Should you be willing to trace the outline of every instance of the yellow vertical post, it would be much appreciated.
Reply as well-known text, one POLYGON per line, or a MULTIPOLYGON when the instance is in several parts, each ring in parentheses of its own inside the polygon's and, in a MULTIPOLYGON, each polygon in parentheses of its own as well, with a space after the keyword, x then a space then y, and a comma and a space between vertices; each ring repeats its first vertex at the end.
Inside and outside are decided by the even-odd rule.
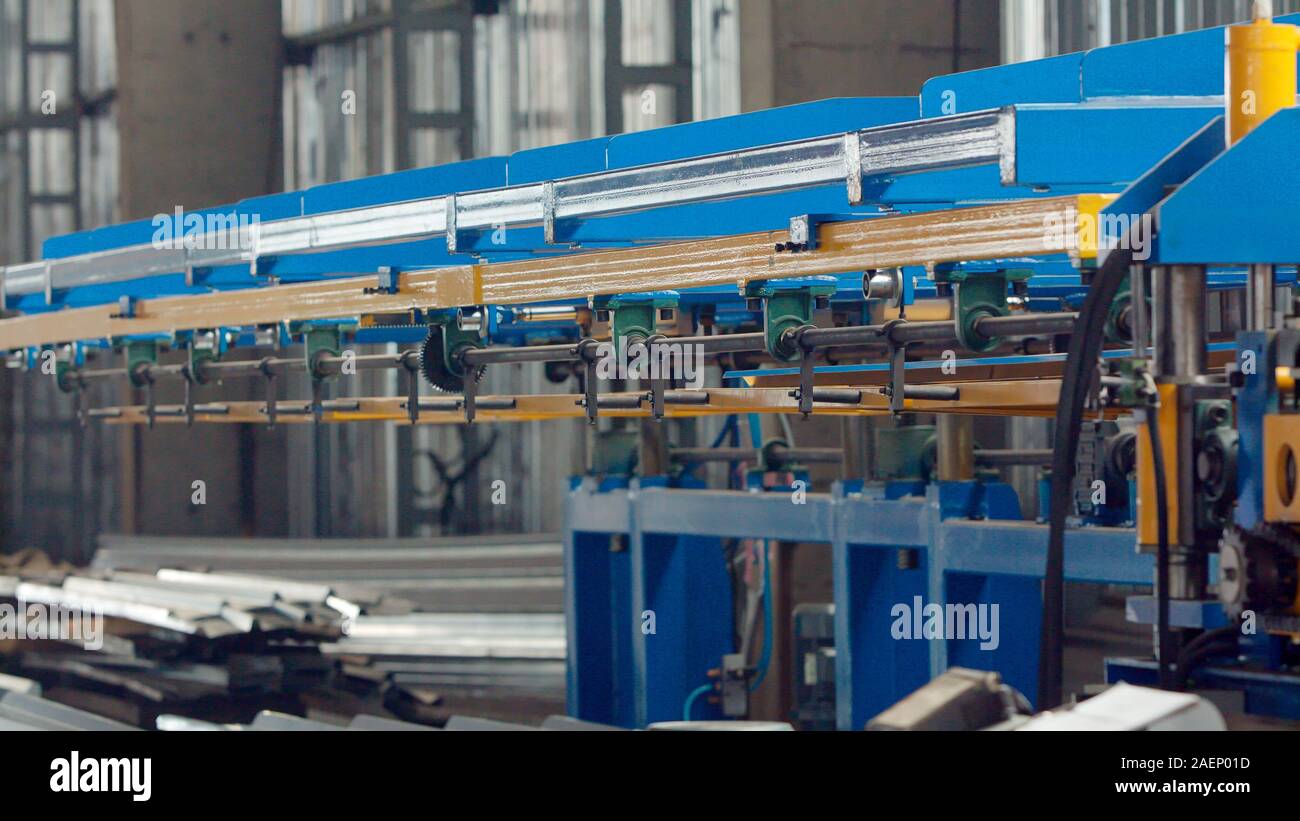
MULTIPOLYGON (((1160 406, 1146 411, 1156 414, 1161 437, 1161 449, 1165 466, 1168 532, 1171 543, 1177 543, 1179 515, 1178 458, 1178 430, 1179 420, 1177 384, 1165 383, 1158 386, 1160 406)), ((1138 497, 1137 524, 1139 546, 1154 546, 1158 544, 1158 531, 1159 523, 1156 505, 1156 484, 1153 455, 1148 434, 1144 428, 1140 428, 1136 436, 1138 497)))
POLYGON ((1271 3, 1258 0, 1254 6, 1254 18, 1251 23, 1227 27, 1225 42, 1225 105, 1229 145, 1236 142, 1277 111, 1295 105, 1297 90, 1297 74, 1296 55, 1300 45, 1300 27, 1271 22, 1271 3))

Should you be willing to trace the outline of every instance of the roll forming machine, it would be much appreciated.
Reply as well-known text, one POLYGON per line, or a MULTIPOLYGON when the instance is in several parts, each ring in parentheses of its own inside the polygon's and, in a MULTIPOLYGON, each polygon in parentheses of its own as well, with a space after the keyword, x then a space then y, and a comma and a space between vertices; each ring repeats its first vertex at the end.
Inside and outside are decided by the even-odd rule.
POLYGON ((825 542, 833 547, 835 725, 853 729, 951 665, 994 671, 1045 708, 1061 703, 1062 590, 1065 580, 1154 586, 1129 602, 1130 618, 1153 625, 1153 657, 1108 660, 1109 680, 1240 691, 1246 711, 1300 718, 1296 662, 1300 625, 1295 447, 1300 447, 1300 323, 1295 320, 1300 113, 1296 108, 1297 15, 930 79, 916 97, 836 99, 333 184, 50 238, 39 261, 0 268, 0 345, 13 365, 75 394, 82 418, 126 424, 386 421, 422 424, 577 418, 727 416, 717 451, 694 450, 573 480, 565 507, 569 710, 575 718, 637 727, 670 719, 739 716, 768 663, 737 647, 733 595, 723 555, 755 541, 825 542), (737 418, 762 413, 849 416, 937 414, 937 428, 904 424, 887 431, 874 477, 848 476, 829 493, 809 493, 801 466, 828 454, 758 444, 760 466, 735 487, 710 490, 690 472, 691 462, 740 459, 737 418), (897 603, 999 605, 1008 625, 994 647, 974 636, 908 641, 891 634, 897 603), (971 414, 1055 418, 1054 449, 1026 454, 977 452, 969 438, 971 414), (489 396, 478 389, 485 370, 502 363, 539 363, 576 392, 489 396), (687 352, 723 365, 723 384, 703 386, 671 370, 608 381, 609 363, 687 352), (1040 522, 1023 522, 1015 491, 978 468, 1020 461, 1052 465, 1040 522), (402 396, 337 397, 332 385, 357 368, 405 373, 402 396), (237 376, 266 381, 264 401, 222 401, 218 383, 237 376), (97 385, 116 381, 139 388, 141 405, 96 404, 97 385), (301 372, 311 390, 299 400, 278 399, 277 378, 301 372), (156 403, 156 384, 184 384, 183 404, 156 403), (399 343, 395 352, 355 354, 352 344, 399 343))

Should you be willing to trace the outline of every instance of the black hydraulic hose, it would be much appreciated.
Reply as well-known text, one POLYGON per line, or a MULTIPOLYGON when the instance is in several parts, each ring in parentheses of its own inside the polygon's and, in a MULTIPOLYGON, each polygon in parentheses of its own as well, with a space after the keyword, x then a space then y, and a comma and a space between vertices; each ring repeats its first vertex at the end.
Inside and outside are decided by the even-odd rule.
POLYGON ((1209 656, 1236 651, 1240 632, 1240 625, 1235 621, 1227 625, 1204 632, 1186 644, 1177 655, 1176 670, 1177 674, 1176 689, 1181 689, 1190 673, 1201 660, 1209 656))
POLYGON ((1044 578, 1037 708, 1041 710, 1055 707, 1062 702, 1063 637, 1064 627, 1064 538, 1066 518, 1070 506, 1084 403, 1101 350, 1105 324, 1109 308, 1123 283, 1133 259, 1132 242, 1124 242, 1125 247, 1111 250, 1093 279, 1074 326, 1062 379, 1054 431, 1048 544, 1044 578))
POLYGON ((1156 583, 1157 612, 1156 618, 1158 682, 1161 689, 1173 689, 1175 680, 1171 663, 1172 659, 1169 626, 1169 548, 1167 482, 1166 468, 1159 429, 1157 409, 1153 407, 1146 410, 1146 425, 1151 449, 1155 490, 1157 525, 1156 583))
POLYGON ((1183 690, 1193 671, 1204 661, 1212 657, 1231 654, 1235 655, 1238 651, 1238 641, 1234 638, 1227 638, 1200 646, 1192 653, 1180 653, 1178 657, 1178 668, 1179 674, 1174 689, 1183 690))
POLYGON ((1200 648, 1226 638, 1232 640, 1235 644, 1240 628, 1235 621, 1233 623, 1207 631, 1187 643, 1180 653, 1180 657, 1196 653, 1200 648))

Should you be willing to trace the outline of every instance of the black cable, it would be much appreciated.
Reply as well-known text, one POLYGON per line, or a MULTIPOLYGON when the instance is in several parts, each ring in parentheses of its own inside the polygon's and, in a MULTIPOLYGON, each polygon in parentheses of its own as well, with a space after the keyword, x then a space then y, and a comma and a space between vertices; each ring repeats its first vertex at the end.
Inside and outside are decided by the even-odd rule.
POLYGON ((1044 578, 1039 670, 1038 709, 1051 709, 1062 702, 1064 572, 1063 568, 1065 522, 1070 507, 1084 403, 1092 382, 1093 372, 1100 354, 1108 311, 1126 276, 1133 259, 1131 233, 1128 242, 1119 243, 1124 247, 1111 250, 1093 278, 1070 338, 1069 352, 1064 369, 1054 430, 1049 534, 1044 578))
POLYGON ((1237 650, 1237 643, 1234 637, 1233 639, 1208 643, 1199 647, 1194 653, 1179 654, 1177 685, 1175 689, 1181 690, 1193 670, 1204 660, 1217 655, 1235 654, 1237 650))
POLYGON ((1235 641, 1239 633, 1240 627, 1236 622, 1204 632, 1193 639, 1182 649, 1180 655, 1193 653, 1202 646, 1217 641, 1221 638, 1231 638, 1235 641))
POLYGON ((1167 476, 1159 429, 1157 408, 1151 407, 1146 410, 1146 424, 1152 456, 1155 490, 1157 525, 1156 586, 1157 609, 1156 620, 1158 680, 1161 689, 1173 689, 1175 678, 1171 663, 1172 650, 1169 627, 1169 550, 1167 476))
POLYGON ((1197 660, 1205 656, 1220 651, 1220 644, 1224 645, 1223 651, 1234 649, 1240 635, 1240 626, 1235 622, 1228 625, 1204 632, 1187 643, 1178 653, 1176 665, 1178 676, 1176 683, 1181 686, 1197 660))

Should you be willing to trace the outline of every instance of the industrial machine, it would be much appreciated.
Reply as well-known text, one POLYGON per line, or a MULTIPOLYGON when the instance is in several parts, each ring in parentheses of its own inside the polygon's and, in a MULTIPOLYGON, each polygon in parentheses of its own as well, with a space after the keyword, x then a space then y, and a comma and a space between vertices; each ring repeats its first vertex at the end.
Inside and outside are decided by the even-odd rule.
POLYGON ((1155 632, 1152 657, 1109 660, 1109 681, 1239 691, 1249 712, 1300 718, 1298 568, 1296 448, 1300 447, 1300 325, 1295 316, 1300 113, 1295 107, 1299 17, 1252 22, 929 80, 917 97, 831 100, 340 183, 50 239, 40 260, 2 269, 0 343, 11 363, 76 395, 83 418, 117 424, 482 423, 573 418, 631 420, 567 496, 565 546, 568 711, 575 719, 624 726, 741 716, 770 665, 771 615, 758 660, 739 621, 728 562, 750 561, 762 600, 772 541, 829 543, 834 562, 833 651, 802 653, 834 680, 835 726, 853 730, 951 666, 993 671, 1041 710, 1061 705, 1064 582, 1154 585, 1128 609, 1155 632), (938 419, 879 430, 877 474, 850 471, 829 493, 810 492, 805 466, 839 456, 785 442, 739 441, 760 414, 938 419), (1055 418, 1052 451, 978 451, 970 422, 975 415, 1055 418), (1050 499, 1041 522, 1024 521, 1015 491, 979 467, 1050 463, 1050 499), (485 368, 533 362, 574 389, 541 395, 489 395, 478 390, 485 368), (714 448, 668 449, 658 420, 727 417, 714 448), (356 369, 393 369, 404 375, 401 396, 335 396, 335 384, 356 369), (753 469, 719 489, 696 477, 692 463, 748 461, 753 469), (219 383, 239 377, 264 381, 265 401, 223 401, 219 383), (107 407, 96 396, 104 382, 129 383, 144 399, 107 407), (294 401, 277 398, 277 379, 305 373, 311 392, 294 401), (183 404, 157 403, 154 388, 165 380, 185 385, 183 404), (704 384, 697 362, 722 367, 721 384, 704 384), (355 354, 353 344, 398 343, 394 352, 355 354))

